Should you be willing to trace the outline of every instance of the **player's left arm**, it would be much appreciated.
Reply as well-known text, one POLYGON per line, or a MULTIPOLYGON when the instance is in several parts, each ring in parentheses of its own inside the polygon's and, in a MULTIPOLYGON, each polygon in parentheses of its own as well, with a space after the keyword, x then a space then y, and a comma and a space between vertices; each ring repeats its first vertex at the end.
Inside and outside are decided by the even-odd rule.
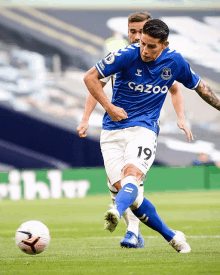
POLYGON ((198 86, 195 90, 202 99, 207 102, 207 103, 215 108, 220 111, 220 100, 215 94, 212 90, 209 84, 203 80, 201 78, 201 80, 198 86))
POLYGON ((171 94, 172 103, 176 112, 178 119, 177 124, 180 129, 185 131, 188 141, 189 142, 194 139, 193 135, 188 126, 185 115, 184 110, 184 98, 179 86, 177 82, 171 86, 169 90, 171 94))

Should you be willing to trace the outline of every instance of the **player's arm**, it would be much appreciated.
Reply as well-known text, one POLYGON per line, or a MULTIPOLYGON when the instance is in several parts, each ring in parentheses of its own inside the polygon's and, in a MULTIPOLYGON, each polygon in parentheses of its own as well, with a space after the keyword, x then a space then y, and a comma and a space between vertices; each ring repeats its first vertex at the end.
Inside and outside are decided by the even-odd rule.
MULTIPOLYGON (((85 107, 82 119, 78 127, 77 126, 77 131, 79 135, 79 137, 84 138, 87 136, 86 132, 89 127, 89 119, 97 103, 97 100, 89 93, 86 99, 85 107)), ((103 88, 106 84, 106 83, 101 81, 100 81, 103 88)))
POLYGON ((212 90, 209 84, 203 80, 201 78, 201 80, 198 86, 195 90, 202 99, 207 102, 207 103, 215 108, 220 111, 220 101, 212 90))
POLYGON ((100 80, 102 77, 98 72, 96 68, 94 67, 87 71, 87 72, 84 77, 84 81, 88 89, 91 94, 103 107, 109 115, 110 116, 112 120, 116 122, 127 118, 127 114, 123 108, 118 107, 114 105, 110 102, 105 94, 102 86, 100 82, 100 80))
POLYGON ((169 90, 171 94, 172 103, 176 112, 178 119, 177 124, 180 129, 185 131, 189 143, 192 140, 194 140, 193 135, 188 126, 184 112, 184 98, 182 93, 177 82, 175 82, 170 88, 169 90))

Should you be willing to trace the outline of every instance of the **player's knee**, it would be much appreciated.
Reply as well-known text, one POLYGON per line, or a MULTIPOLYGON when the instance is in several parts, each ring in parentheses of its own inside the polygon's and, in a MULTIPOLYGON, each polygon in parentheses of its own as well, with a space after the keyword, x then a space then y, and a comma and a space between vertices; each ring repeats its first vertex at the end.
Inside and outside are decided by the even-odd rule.
POLYGON ((138 169, 135 165, 131 164, 128 164, 123 168, 122 173, 122 177, 125 178, 129 176, 133 176, 137 178, 138 181, 141 181, 143 174, 143 172, 138 169))
POLYGON ((124 177, 129 176, 131 175, 136 176, 136 170, 137 168, 132 164, 128 164, 126 165, 125 165, 123 169, 123 173, 124 177))
POLYGON ((114 185, 113 185, 115 189, 119 192, 122 188, 121 183, 121 181, 117 181, 119 182, 114 183, 114 185))

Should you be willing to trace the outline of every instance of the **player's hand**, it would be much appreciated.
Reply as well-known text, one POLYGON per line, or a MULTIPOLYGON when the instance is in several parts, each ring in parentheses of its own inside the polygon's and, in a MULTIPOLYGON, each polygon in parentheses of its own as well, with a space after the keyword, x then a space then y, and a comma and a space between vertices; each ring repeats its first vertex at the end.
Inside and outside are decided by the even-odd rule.
POLYGON ((178 119, 177 124, 180 129, 185 131, 185 132, 187 136, 188 141, 189 143, 192 139, 193 142, 194 138, 193 135, 190 129, 189 128, 187 123, 185 119, 178 119))
POLYGON ((77 131, 79 135, 79 137, 84 138, 87 136, 86 132, 89 127, 88 121, 82 121, 78 127, 77 126, 77 131))
POLYGON ((107 110, 106 110, 108 114, 114 122, 117 122, 128 118, 126 111, 122 108, 116 106, 112 104, 111 103, 111 108, 110 108, 107 110))

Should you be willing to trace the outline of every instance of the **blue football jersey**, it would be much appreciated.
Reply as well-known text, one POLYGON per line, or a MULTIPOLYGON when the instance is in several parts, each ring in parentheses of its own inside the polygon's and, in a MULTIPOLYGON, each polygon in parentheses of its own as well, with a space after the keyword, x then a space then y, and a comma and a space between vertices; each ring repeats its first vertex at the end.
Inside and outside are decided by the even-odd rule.
POLYGON ((175 80, 182 83, 185 86, 190 89, 194 89, 199 85, 200 79, 198 75, 192 71, 188 63, 181 55, 174 50, 170 50, 168 46, 155 61, 147 62, 142 61, 140 53, 140 43, 135 43, 124 48, 115 53, 111 53, 95 65, 99 73, 103 78, 116 73, 116 78, 113 91, 112 102, 115 105, 122 108, 127 112, 128 118, 118 122, 114 122, 106 112, 103 119, 103 129, 110 130, 115 130, 135 126, 141 126, 152 130, 158 134, 159 130, 158 121, 160 114, 160 112, 169 89, 175 80))

